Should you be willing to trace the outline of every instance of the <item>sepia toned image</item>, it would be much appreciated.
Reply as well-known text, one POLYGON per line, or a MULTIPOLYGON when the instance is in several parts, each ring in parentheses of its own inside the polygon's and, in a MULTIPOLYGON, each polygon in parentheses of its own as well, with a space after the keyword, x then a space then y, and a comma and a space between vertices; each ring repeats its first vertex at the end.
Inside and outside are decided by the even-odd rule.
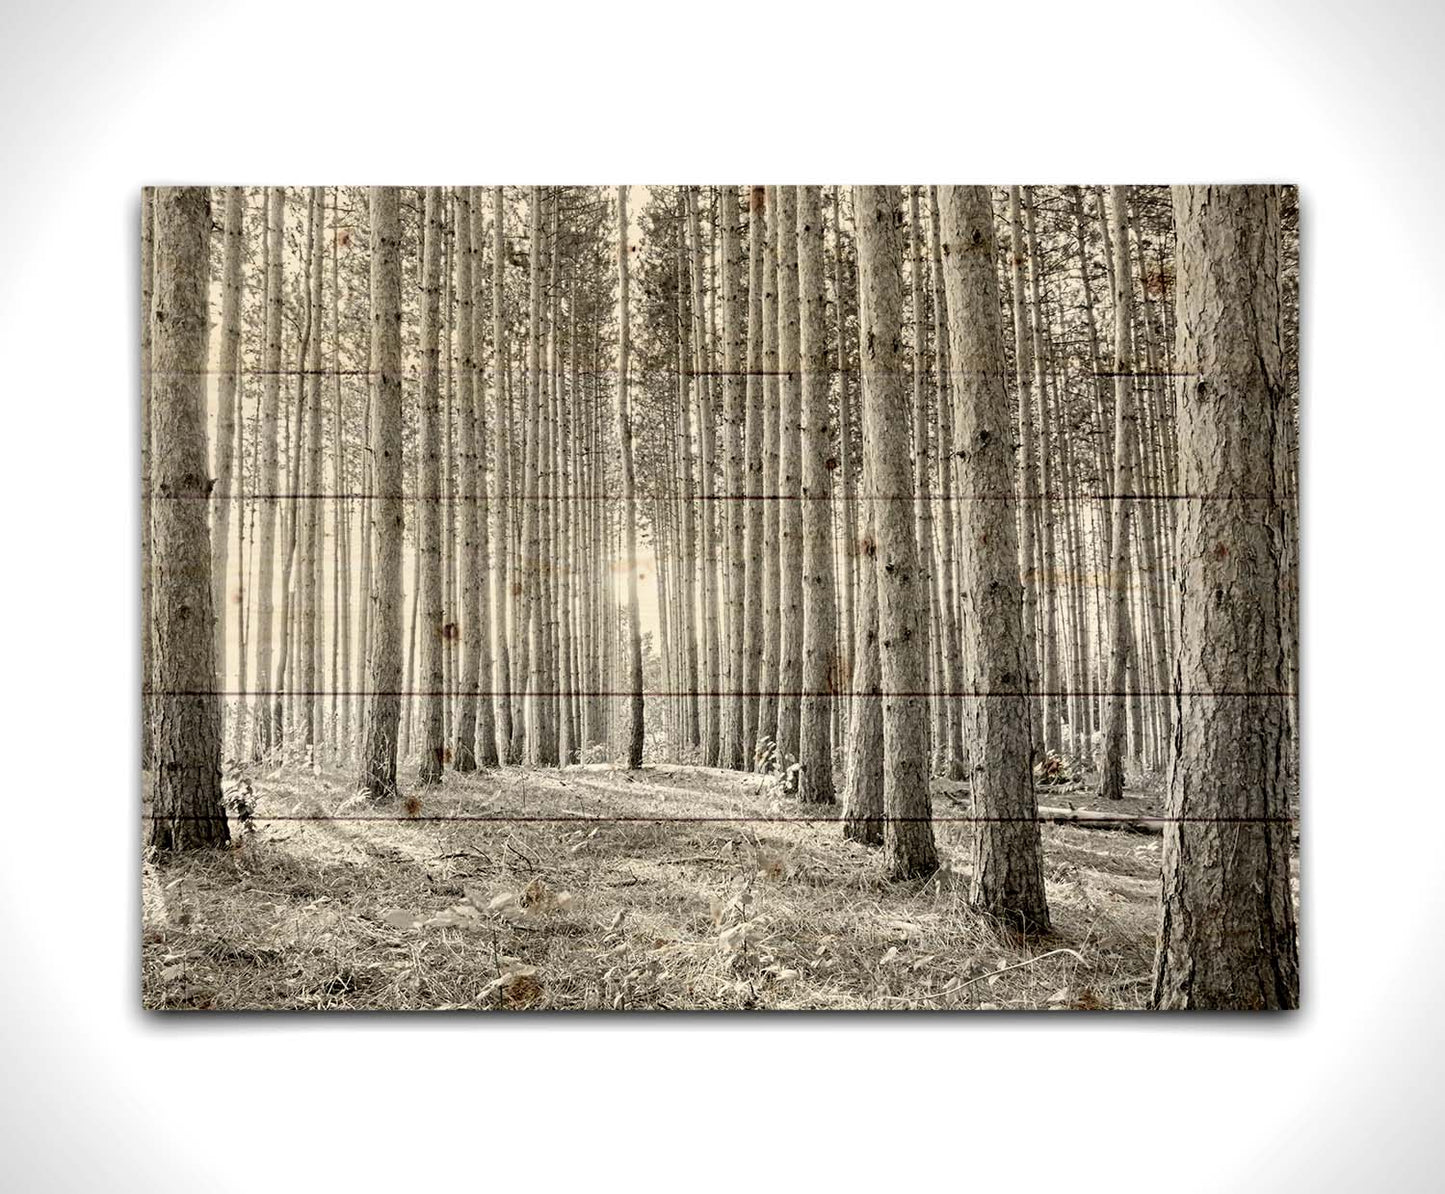
POLYGON ((1295 187, 1270 185, 155 186, 141 196, 142 1006, 154 1010, 764 1011, 1271 1010, 1299 1007, 1298 485, 1299 203, 1295 187))

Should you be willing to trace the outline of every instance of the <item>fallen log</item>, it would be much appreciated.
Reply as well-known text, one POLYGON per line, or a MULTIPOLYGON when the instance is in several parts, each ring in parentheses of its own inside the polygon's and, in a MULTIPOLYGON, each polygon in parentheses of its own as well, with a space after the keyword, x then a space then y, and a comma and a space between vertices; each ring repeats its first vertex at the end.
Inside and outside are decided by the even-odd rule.
POLYGON ((1142 814, 1117 814, 1090 810, 1063 808, 1054 808, 1039 806, 1038 811, 1039 820, 1046 823, 1069 824, 1082 828, 1105 829, 1148 834, 1162 834, 1164 819, 1156 815, 1142 814))
MULTIPOLYGON (((1068 824, 1084 828, 1161 835, 1165 819, 1156 814, 1138 814, 1105 812, 1093 810, 1039 806, 1037 810, 1040 823, 1068 824)), ((971 810, 972 804, 966 786, 952 791, 936 786, 934 790, 959 807, 971 810)))

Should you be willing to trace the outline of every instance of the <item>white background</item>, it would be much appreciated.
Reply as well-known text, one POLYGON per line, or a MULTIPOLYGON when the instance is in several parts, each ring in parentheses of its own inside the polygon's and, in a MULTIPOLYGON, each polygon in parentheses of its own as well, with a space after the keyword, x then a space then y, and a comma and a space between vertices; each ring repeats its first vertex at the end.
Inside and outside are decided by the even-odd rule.
POLYGON ((1441 1110, 1442 877, 1439 598, 1442 273, 1440 8, 1399 3, 897 4, 474 4, 12 3, 0 15, 0 374, 5 442, 4 820, 0 825, 0 1167, 15 1190, 574 1188, 897 1187, 1225 1190, 1426 1189, 1441 1110), (725 181, 1297 181, 1303 187, 1306 771, 1302 1013, 1272 1018, 1097 1016, 850 1018, 143 1017, 139 1009, 137 922, 137 194, 142 183, 419 183, 725 181))

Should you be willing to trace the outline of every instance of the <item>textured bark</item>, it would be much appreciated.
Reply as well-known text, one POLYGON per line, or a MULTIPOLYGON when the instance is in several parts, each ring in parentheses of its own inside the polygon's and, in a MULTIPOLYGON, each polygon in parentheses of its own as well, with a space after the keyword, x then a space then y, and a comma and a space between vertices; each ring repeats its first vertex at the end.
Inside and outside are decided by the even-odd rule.
POLYGON ((311 748, 320 740, 317 695, 322 668, 319 659, 322 637, 320 633, 319 583, 324 483, 322 472, 321 414, 322 324, 323 312, 324 213, 321 187, 311 188, 311 246, 309 263, 310 323, 306 357, 304 434, 306 446, 304 478, 296 516, 302 520, 297 544, 300 598, 297 610, 300 633, 298 641, 300 668, 296 671, 297 705, 304 745, 311 748))
POLYGON ((940 189, 941 245, 946 291, 955 422, 953 439, 959 464, 964 653, 967 664, 969 779, 973 799, 971 903, 984 911, 1034 930, 1048 925, 1030 747, 1030 709, 1024 669, 1023 594, 1018 568, 1016 479, 1012 447, 1011 402, 1006 383, 992 207, 987 187, 944 187, 940 189))
POLYGON ((910 274, 913 324, 912 365, 912 448, 917 497, 914 506, 914 529, 924 604, 919 625, 920 649, 924 667, 930 764, 930 771, 941 774, 943 770, 941 754, 946 737, 938 717, 941 706, 937 698, 939 681, 934 638, 930 626, 934 618, 932 513, 929 440, 925 385, 927 320, 922 270, 923 239, 917 187, 909 187, 910 274))
POLYGON ((767 187, 761 209, 756 214, 765 218, 764 256, 762 285, 763 471, 761 491, 763 516, 762 623, 762 650, 759 690, 760 695, 755 757, 765 762, 771 756, 776 761, 780 626, 779 551, 779 414, 777 300, 778 250, 778 187, 767 187))
POLYGON ((369 597, 368 686, 370 691, 362 744, 360 786, 374 802, 388 802, 397 795, 397 753, 401 706, 402 638, 402 558, 404 525, 402 444, 403 440, 401 319, 402 303, 399 197, 396 187, 374 187, 370 195, 372 381, 370 443, 374 495, 369 503, 375 547, 374 581, 369 597))
POLYGON ((458 509, 455 515, 459 525, 462 577, 459 616, 463 653, 452 757, 453 767, 460 772, 474 771, 477 766, 477 712, 483 638, 490 632, 480 618, 479 597, 484 582, 478 542, 479 528, 484 526, 484 513, 479 508, 475 374, 475 347, 473 341, 473 267, 475 262, 469 190, 460 188, 455 199, 456 242, 457 346, 459 361, 456 392, 459 418, 458 509))
POLYGON ((1037 241, 1033 187, 1025 187, 1024 206, 1029 282, 1029 333, 1039 416, 1037 430, 1039 494, 1039 553, 1044 565, 1038 580, 1042 695, 1040 703, 1044 726, 1044 749, 1058 754, 1062 749, 1061 679, 1059 637, 1056 504, 1044 325, 1046 318, 1040 291, 1040 258, 1037 241))
POLYGON ((1284 369, 1279 283, 1280 217, 1277 187, 1175 187, 1173 197, 1178 234, 1177 408, 1180 451, 1178 484, 1189 497, 1179 503, 1175 608, 1179 629, 1175 731, 1163 852, 1163 899, 1153 995, 1157 1008, 1295 1008, 1299 1000, 1298 946, 1290 884, 1290 830, 1286 783, 1290 751, 1287 587, 1288 489, 1279 442, 1292 434, 1284 369))
POLYGON ((834 797, 832 746, 833 695, 838 688, 832 510, 833 443, 826 337, 826 297, 824 273, 824 239, 820 193, 817 187, 798 188, 797 239, 801 309, 800 359, 802 374, 802 521, 803 645, 799 793, 804 803, 833 803, 834 797))
POLYGON ((963 743, 960 694, 963 689, 963 660, 959 619, 959 597, 956 587, 957 559, 957 533, 954 502, 958 461, 954 439, 953 396, 950 383, 949 335, 941 250, 941 222, 938 187, 929 187, 935 357, 935 382, 939 504, 937 537, 942 549, 936 553, 938 564, 939 633, 943 669, 941 702, 946 738, 946 774, 953 780, 963 779, 967 765, 963 743))
POLYGON ((486 304, 491 290, 481 264, 485 230, 482 187, 469 189, 472 257, 472 342, 474 362, 472 392, 476 437, 472 455, 476 511, 475 516, 476 558, 462 560, 474 592, 474 604, 466 606, 476 625, 477 674, 475 682, 481 694, 477 705, 475 735, 476 761, 481 768, 494 768, 500 764, 496 707, 492 693, 497 689, 496 652, 492 639, 493 617, 490 591, 492 560, 488 532, 490 518, 487 468, 491 454, 485 414, 485 371, 482 367, 485 346, 486 304))
POLYGON ((211 532, 213 603, 215 614, 214 652, 222 689, 229 674, 226 664, 226 614, 229 604, 226 585, 230 519, 232 502, 234 448, 237 422, 237 388, 241 364, 241 327, 243 228, 244 201, 241 187, 225 188, 223 239, 221 339, 218 382, 218 404, 214 455, 211 532))
POLYGON ((152 314, 154 287, 154 211, 152 194, 148 189, 142 192, 140 259, 141 271, 140 350, 141 430, 141 602, 141 763, 143 774, 154 769, 153 732, 155 714, 154 699, 152 498, 154 487, 152 464, 152 314))
POLYGON ((1018 186, 1008 189, 1011 239, 1011 267, 1016 374, 1019 396, 1018 421, 1018 441, 1022 464, 1019 473, 1022 501, 1018 511, 1020 567, 1023 587, 1023 661, 1026 689, 1030 696, 1031 751, 1036 754, 1043 746, 1042 704, 1038 699, 1037 629, 1038 615, 1038 580, 1036 535, 1039 492, 1034 434, 1032 338, 1027 315, 1024 272, 1026 262, 1018 186))
POLYGON ((748 504, 742 500, 746 491, 745 433, 746 429, 745 385, 741 372, 746 366, 745 324, 740 283, 741 253, 738 222, 738 194, 736 186, 724 186, 718 192, 722 228, 721 273, 723 320, 723 368, 725 405, 727 529, 728 687, 727 709, 724 724, 721 765, 742 771, 747 765, 744 704, 747 689, 745 652, 746 586, 747 559, 744 537, 748 504))
POLYGON ((284 241, 285 197, 283 188, 273 188, 268 192, 266 249, 267 291, 260 449, 258 559, 256 587, 256 670, 257 700, 255 712, 259 753, 266 753, 279 738, 279 728, 272 719, 272 699, 276 692, 280 660, 273 657, 273 633, 276 544, 279 515, 279 437, 285 433, 280 421, 280 383, 284 294, 284 241))
POLYGON ((764 626, 763 593, 764 551, 764 450, 763 446, 764 404, 762 301, 765 230, 765 187, 748 187, 748 261, 749 277, 747 295, 746 404, 744 446, 747 493, 745 531, 744 692, 742 741, 745 754, 744 767, 754 765, 759 737, 760 689, 763 682, 764 626))
POLYGON ((1114 262, 1115 336, 1113 368, 1115 376, 1113 474, 1110 541, 1111 549, 1107 592, 1109 644, 1109 668, 1106 683, 1103 716, 1104 737, 1098 789, 1099 798, 1121 799, 1124 785, 1123 756, 1125 724, 1124 695, 1130 658, 1129 587, 1130 531, 1137 422, 1133 393, 1131 332, 1132 298, 1124 223, 1127 195, 1124 186, 1111 188, 1114 262))
POLYGON ((493 247, 491 287, 493 342, 491 381, 493 394, 495 458, 493 481, 492 535, 496 562, 492 574, 492 627, 494 646, 494 711, 497 746, 503 760, 512 764, 520 760, 513 755, 513 677, 508 610, 513 608, 511 532, 512 454, 510 407, 506 387, 506 345, 504 321, 504 288, 506 249, 502 187, 492 187, 493 247))
POLYGON ((208 313, 207 272, 211 210, 206 188, 158 188, 146 199, 153 203, 155 261, 151 315, 152 557, 152 609, 154 645, 154 777, 148 845, 163 851, 225 845, 230 839, 220 792, 221 719, 216 687, 210 546, 206 515, 209 492, 205 406, 208 313))
POLYGON ((799 279, 797 238, 797 187, 778 187, 779 464, 778 517, 780 640, 777 690, 778 694, 777 744, 779 765, 785 772, 784 790, 795 791, 797 780, 790 768, 800 759, 800 701, 803 684, 803 638, 801 396, 799 369, 799 279))
POLYGON ((867 375, 863 412, 865 454, 871 482, 870 500, 876 527, 879 630, 884 736, 885 865, 888 876, 898 879, 929 875, 937 869, 928 779, 927 673, 921 624, 927 609, 927 590, 920 575, 912 514, 916 490, 907 445, 908 423, 897 416, 906 401, 901 369, 903 290, 898 212, 900 198, 896 187, 859 187, 855 192, 862 285, 866 293, 866 324, 862 339, 862 366, 867 375))
POLYGON ((417 497, 418 510, 420 578, 418 628, 419 665, 417 679, 421 695, 421 714, 418 781, 423 785, 440 783, 446 751, 443 723, 444 681, 443 650, 442 528, 441 493, 440 319, 443 192, 437 188, 426 188, 421 297, 420 456, 420 485, 417 497))
MULTIPOLYGON (((884 747, 882 721, 881 670, 878 646, 878 614, 875 525, 873 516, 872 485, 866 451, 862 461, 863 514, 856 544, 857 576, 855 648, 850 687, 852 696, 847 744, 847 765, 843 803, 843 836, 871 846, 884 844, 884 747)), ((858 305, 860 402, 864 401, 871 375, 863 368, 863 340, 868 324, 865 309, 866 294, 859 274, 855 291, 858 305)))
POLYGON ((631 417, 629 407, 630 272, 628 238, 627 187, 619 186, 617 191, 618 209, 618 261, 620 280, 619 315, 619 376, 617 406, 617 426, 623 489, 626 580, 626 626, 628 673, 628 710, 625 735, 627 768, 633 771, 642 765, 644 737, 644 706, 636 530, 638 514, 634 471, 631 417))

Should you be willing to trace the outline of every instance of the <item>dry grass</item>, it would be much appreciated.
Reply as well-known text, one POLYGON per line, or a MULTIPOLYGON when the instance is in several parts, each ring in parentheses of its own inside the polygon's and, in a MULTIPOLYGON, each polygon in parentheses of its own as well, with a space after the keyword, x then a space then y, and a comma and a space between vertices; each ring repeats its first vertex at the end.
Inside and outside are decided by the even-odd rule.
MULTIPOLYGON (((348 774, 296 770, 254 775, 257 827, 226 852, 144 863, 143 1003, 153 1009, 1084 1009, 1140 1007, 1146 995, 1157 916, 1159 837, 1046 825, 1045 868, 1054 932, 1029 939, 1003 930, 967 907, 968 825, 943 821, 937 828, 945 870, 928 882, 900 885, 883 882, 875 853, 842 839, 837 826, 777 794, 758 776, 663 764, 628 774, 601 765, 548 772, 516 770, 448 779, 410 806, 374 811, 353 798, 348 774)), ((958 815, 957 805, 940 791, 936 813, 958 815)))

